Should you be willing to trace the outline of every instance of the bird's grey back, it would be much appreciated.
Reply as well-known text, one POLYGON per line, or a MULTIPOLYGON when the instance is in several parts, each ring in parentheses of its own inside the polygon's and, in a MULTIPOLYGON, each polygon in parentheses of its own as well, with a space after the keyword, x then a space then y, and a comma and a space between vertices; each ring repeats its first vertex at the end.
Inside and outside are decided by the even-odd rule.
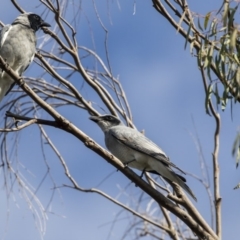
POLYGON ((147 154, 151 155, 157 158, 161 155, 163 157, 167 159, 168 159, 164 152, 163 153, 162 149, 149 139, 143 135, 143 134, 136 130, 131 128, 124 125, 120 125, 110 128, 105 134, 105 142, 108 149, 115 146, 109 146, 114 144, 110 142, 113 142, 113 138, 118 139, 118 143, 120 141, 119 140, 129 145, 129 147, 137 149, 140 152, 142 148, 142 151, 147 154))
MULTIPOLYGON (((185 174, 184 171, 179 168, 169 160, 167 156, 160 147, 153 142, 138 131, 124 125, 120 125, 109 128, 111 129, 105 131, 105 143, 108 149, 115 155, 123 161, 127 154, 135 154, 139 155, 139 153, 143 154, 147 157, 151 157, 159 161, 167 167, 171 166, 185 174), (121 146, 120 149, 116 146, 121 146)), ((132 159, 129 157, 128 161, 132 159)))

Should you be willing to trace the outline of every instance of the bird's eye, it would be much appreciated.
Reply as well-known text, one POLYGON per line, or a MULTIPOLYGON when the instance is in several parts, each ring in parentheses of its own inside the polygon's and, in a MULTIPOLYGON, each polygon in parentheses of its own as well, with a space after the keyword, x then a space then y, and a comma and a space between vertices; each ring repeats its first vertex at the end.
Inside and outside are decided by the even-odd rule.
POLYGON ((112 119, 112 117, 111 116, 107 116, 106 119, 106 120, 111 121, 112 119))
POLYGON ((35 15, 34 14, 34 18, 37 20, 39 20, 39 16, 35 15))

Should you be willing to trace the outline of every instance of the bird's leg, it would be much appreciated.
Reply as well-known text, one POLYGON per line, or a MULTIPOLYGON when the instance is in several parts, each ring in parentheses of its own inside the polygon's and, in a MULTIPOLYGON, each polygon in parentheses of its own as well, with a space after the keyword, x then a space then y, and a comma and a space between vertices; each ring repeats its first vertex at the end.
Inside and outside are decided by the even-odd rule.
POLYGON ((136 159, 131 159, 133 160, 130 160, 126 162, 124 162, 125 167, 128 167, 128 163, 129 164, 132 162, 136 161, 136 159))
POLYGON ((146 169, 145 167, 142 171, 141 175, 140 176, 141 180, 143 176, 146 171, 146 169))
MULTIPOLYGON (((143 176, 146 171, 146 169, 145 167, 142 171, 141 175, 140 176, 141 180, 143 176)), ((135 183, 135 187, 138 187, 137 183, 136 185, 135 183)))

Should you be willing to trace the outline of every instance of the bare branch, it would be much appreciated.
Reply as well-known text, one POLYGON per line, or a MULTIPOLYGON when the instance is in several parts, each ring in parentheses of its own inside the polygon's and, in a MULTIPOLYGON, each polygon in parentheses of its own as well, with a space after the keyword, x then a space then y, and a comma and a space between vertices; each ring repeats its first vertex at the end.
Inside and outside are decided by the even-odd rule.
MULTIPOLYGON (((212 114, 214 117, 216 126, 215 130, 214 139, 214 151, 212 155, 213 159, 213 167, 214 171, 213 175, 214 189, 215 209, 216 213, 216 231, 218 236, 221 237, 222 233, 221 222, 222 222, 221 217, 221 206, 220 185, 220 174, 218 160, 219 151, 220 139, 220 128, 221 124, 220 117, 219 113, 217 113, 213 106, 212 101, 210 98, 208 102, 212 114)), ((204 70, 202 65, 200 69, 202 76, 204 87, 206 93, 206 95, 208 90, 207 87, 207 82, 204 70)))
POLYGON ((14 5, 16 9, 18 9, 19 12, 24 13, 26 12, 19 6, 19 4, 15 1, 17 0, 11 0, 12 4, 14 5))

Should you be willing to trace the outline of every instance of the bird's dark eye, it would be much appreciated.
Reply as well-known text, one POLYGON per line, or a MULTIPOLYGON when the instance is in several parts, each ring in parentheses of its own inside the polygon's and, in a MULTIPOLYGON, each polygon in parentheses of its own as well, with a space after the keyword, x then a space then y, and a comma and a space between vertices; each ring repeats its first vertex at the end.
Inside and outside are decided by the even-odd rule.
POLYGON ((39 20, 39 16, 35 15, 34 18, 37 20, 39 20))
POLYGON ((107 116, 106 119, 106 120, 111 121, 113 118, 111 116, 107 116))

